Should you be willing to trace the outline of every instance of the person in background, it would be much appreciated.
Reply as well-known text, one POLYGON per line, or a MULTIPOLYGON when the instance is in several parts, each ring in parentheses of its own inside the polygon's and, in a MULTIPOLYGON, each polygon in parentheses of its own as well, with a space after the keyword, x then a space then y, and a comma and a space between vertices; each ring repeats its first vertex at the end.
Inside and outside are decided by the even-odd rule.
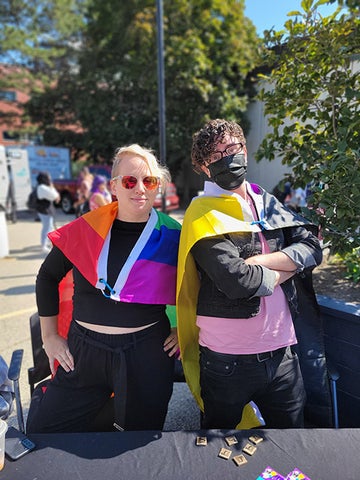
POLYGON ((36 285, 36 295, 43 342, 54 378, 49 384, 39 403, 31 402, 27 422, 27 432, 71 432, 92 431, 94 420, 107 404, 114 392, 114 413, 111 429, 137 430, 162 430, 173 388, 174 358, 178 351, 177 329, 171 329, 166 310, 166 305, 175 305, 177 252, 181 226, 176 220, 152 208, 160 187, 164 188, 170 180, 169 170, 160 164, 150 150, 135 144, 117 149, 113 162, 111 192, 118 200, 83 215, 49 235, 54 246, 39 270, 36 285), (72 268, 74 289, 72 320, 67 340, 58 334, 59 284, 72 268), (55 370, 56 361, 60 366, 55 370))
POLYGON ((12 172, 12 168, 9 164, 7 168, 8 170, 8 175, 9 181, 5 204, 6 216, 7 219, 11 219, 12 223, 16 223, 17 221, 17 205, 15 191, 14 177, 12 172))
POLYGON ((199 403, 204 409, 202 428, 235 428, 240 424, 245 407, 253 401, 259 409, 267 428, 298 428, 304 425, 303 414, 306 396, 298 358, 293 348, 297 341, 293 320, 297 314, 297 300, 293 278, 306 271, 310 271, 322 262, 322 252, 317 238, 311 231, 309 222, 284 206, 260 186, 246 182, 247 162, 246 140, 239 124, 222 119, 208 121, 193 137, 192 163, 196 172, 205 174, 209 179, 205 183, 204 195, 193 199, 184 216, 179 250, 177 300, 177 317, 180 347, 185 376, 199 403))
POLYGON ((276 185, 271 193, 282 203, 286 205, 289 200, 290 200, 292 192, 291 182, 288 179, 286 182, 282 181, 277 185, 276 185))
POLYGON ((75 213, 76 217, 78 217, 85 213, 87 213, 90 209, 89 204, 89 200, 91 193, 91 189, 94 177, 87 166, 81 168, 79 173, 77 193, 77 200, 74 204, 75 213))
POLYGON ((52 183, 51 177, 48 172, 40 172, 37 177, 37 187, 36 191, 37 195, 37 203, 36 210, 42 224, 41 235, 41 248, 44 253, 48 253, 51 247, 48 241, 48 234, 54 230, 54 226, 55 208, 54 203, 60 203, 60 195, 52 183))
POLYGON ((112 199, 111 193, 107 190, 107 178, 101 175, 96 175, 93 180, 89 202, 90 210, 94 210, 100 207, 110 203, 112 199))

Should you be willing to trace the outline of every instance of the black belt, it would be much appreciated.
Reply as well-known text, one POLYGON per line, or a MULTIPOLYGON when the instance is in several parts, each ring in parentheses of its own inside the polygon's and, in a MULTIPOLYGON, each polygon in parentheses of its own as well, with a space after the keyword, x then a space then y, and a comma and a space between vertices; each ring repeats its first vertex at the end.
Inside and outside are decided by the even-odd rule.
POLYGON ((278 355, 283 355, 288 347, 284 347, 271 351, 263 352, 255 354, 227 354, 216 352, 211 350, 206 347, 200 346, 200 350, 204 349, 211 354, 212 352, 216 357, 220 356, 230 361, 243 360, 248 360, 252 361, 263 362, 272 358, 278 355))
POLYGON ((287 347, 283 347, 276 350, 254 354, 242 354, 238 355, 242 358, 247 359, 253 359, 259 361, 257 362, 262 362, 270 359, 277 355, 282 354, 282 356, 285 352, 287 347))

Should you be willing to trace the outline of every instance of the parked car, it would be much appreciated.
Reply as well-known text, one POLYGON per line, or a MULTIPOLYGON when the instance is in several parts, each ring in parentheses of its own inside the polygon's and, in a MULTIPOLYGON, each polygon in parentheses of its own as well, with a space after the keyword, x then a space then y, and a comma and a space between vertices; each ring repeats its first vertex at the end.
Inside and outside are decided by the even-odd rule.
MULTIPOLYGON (((177 194, 177 190, 175 184, 173 183, 169 183, 166 188, 165 195, 165 205, 166 211, 169 211, 174 210, 179 208, 179 198, 177 194)), ((156 197, 155 199, 154 206, 156 209, 162 210, 163 206, 163 202, 162 195, 160 192, 156 197)))

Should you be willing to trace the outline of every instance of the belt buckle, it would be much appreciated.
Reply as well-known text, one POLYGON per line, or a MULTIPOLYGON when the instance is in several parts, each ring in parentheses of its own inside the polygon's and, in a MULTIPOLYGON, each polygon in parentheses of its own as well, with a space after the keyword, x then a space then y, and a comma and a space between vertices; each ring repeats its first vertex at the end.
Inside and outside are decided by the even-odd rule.
POLYGON ((269 352, 258 353, 256 354, 257 360, 260 364, 261 363, 273 357, 274 353, 275 352, 271 351, 269 352))

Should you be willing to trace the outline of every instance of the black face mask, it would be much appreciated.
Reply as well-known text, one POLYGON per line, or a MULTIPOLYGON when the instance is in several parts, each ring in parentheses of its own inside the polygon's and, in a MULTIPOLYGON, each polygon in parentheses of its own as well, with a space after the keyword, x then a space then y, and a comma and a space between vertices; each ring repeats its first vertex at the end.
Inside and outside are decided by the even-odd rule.
POLYGON ((210 172, 211 178, 217 185, 226 190, 233 190, 239 187, 245 179, 247 171, 245 153, 238 153, 227 156, 207 166, 210 172))

